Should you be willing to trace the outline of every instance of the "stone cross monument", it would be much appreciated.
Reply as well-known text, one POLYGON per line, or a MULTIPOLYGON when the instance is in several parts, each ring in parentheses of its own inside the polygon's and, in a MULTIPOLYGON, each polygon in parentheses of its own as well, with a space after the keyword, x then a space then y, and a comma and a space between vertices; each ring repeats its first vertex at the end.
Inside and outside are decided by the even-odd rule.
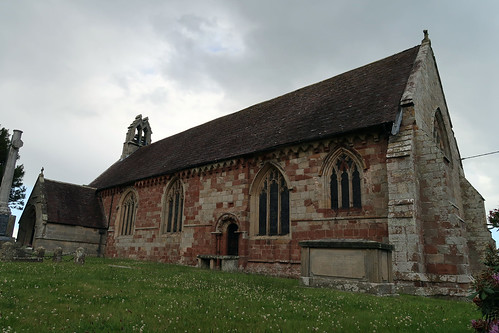
POLYGON ((15 130, 12 136, 11 145, 5 166, 5 168, 0 188, 0 243, 7 241, 13 241, 12 236, 13 225, 15 221, 15 216, 11 216, 11 212, 8 203, 14 174, 15 166, 19 150, 23 144, 21 137, 22 131, 18 130, 15 130))

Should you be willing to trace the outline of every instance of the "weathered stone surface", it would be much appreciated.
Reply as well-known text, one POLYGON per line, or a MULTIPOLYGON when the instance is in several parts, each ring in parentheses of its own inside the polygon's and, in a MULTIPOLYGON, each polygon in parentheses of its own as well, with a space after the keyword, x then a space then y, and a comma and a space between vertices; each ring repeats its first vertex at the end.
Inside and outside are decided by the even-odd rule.
POLYGON ((21 139, 22 131, 14 129, 6 161, 3 165, 3 173, 0 188, 0 238, 4 238, 8 239, 12 237, 12 223, 11 212, 8 204, 11 191, 11 187, 14 175, 16 161, 18 157, 18 151, 23 146, 23 142, 21 139))
POLYGON ((341 279, 331 279, 320 277, 300 277, 300 282, 302 285, 314 287, 326 287, 333 288, 339 290, 353 292, 367 293, 382 296, 392 296, 397 294, 397 289, 395 283, 376 283, 361 281, 356 281, 341 279))
POLYGON ((35 249, 35 253, 36 257, 41 258, 43 258, 45 255, 45 248, 41 246, 40 246, 35 249))
POLYGON ((371 241, 353 240, 327 240, 300 241, 301 251, 301 283, 308 286, 327 286, 349 291, 358 291, 377 294, 389 294, 395 292, 392 274, 392 259, 391 254, 393 246, 386 244, 371 241))
POLYGON ((63 249, 60 247, 56 247, 58 248, 54 249, 53 258, 53 262, 62 262, 63 249))
POLYGON ((74 252, 79 246, 84 246, 88 254, 101 255, 105 252, 105 223, 101 206, 95 195, 95 189, 83 186, 53 181, 45 178, 41 172, 26 205, 19 223, 19 229, 16 241, 24 246, 37 247, 42 246, 48 251, 52 251, 59 246, 63 248, 68 252, 74 252))
POLYGON ((314 275, 323 276, 327 276, 337 278, 342 278, 363 279, 366 277, 366 273, 364 263, 365 260, 363 251, 355 250, 338 249, 334 251, 327 249, 313 249, 311 252, 311 260, 310 273, 314 275))
POLYGON ((12 261, 16 254, 16 251, 13 243, 11 242, 6 242, 2 244, 2 246, 0 255, 0 259, 4 261, 12 261))
POLYGON ((85 253, 85 249, 81 247, 79 247, 78 249, 77 247, 74 258, 74 262, 75 264, 79 264, 81 265, 85 264, 85 257, 86 257, 85 253))

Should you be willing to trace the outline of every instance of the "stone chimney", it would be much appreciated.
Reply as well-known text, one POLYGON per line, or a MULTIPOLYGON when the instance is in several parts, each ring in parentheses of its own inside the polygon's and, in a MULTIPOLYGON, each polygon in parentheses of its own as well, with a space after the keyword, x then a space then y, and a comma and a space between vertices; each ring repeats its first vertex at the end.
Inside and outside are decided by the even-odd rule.
POLYGON ((124 144, 122 154, 120 159, 123 160, 134 152, 141 147, 151 144, 151 136, 152 132, 147 117, 143 119, 141 114, 139 114, 128 128, 128 130, 124 144))

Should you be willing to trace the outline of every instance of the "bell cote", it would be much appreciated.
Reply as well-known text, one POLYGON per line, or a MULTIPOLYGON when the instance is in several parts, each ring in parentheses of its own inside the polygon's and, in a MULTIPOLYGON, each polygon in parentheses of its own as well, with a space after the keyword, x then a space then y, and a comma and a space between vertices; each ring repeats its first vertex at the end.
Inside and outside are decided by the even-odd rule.
POLYGON ((152 132, 147 117, 143 119, 141 113, 135 117, 135 119, 128 128, 128 130, 124 144, 121 159, 124 159, 141 147, 151 144, 151 136, 152 132))

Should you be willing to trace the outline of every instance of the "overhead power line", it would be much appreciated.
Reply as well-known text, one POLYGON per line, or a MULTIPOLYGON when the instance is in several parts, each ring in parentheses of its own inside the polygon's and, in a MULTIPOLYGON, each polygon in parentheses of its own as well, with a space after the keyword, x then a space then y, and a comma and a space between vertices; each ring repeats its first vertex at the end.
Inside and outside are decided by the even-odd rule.
POLYGON ((470 156, 463 158, 460 159, 462 160, 470 159, 474 158, 490 155, 499 153, 499 151, 496 151, 492 152, 486 153, 470 156))

